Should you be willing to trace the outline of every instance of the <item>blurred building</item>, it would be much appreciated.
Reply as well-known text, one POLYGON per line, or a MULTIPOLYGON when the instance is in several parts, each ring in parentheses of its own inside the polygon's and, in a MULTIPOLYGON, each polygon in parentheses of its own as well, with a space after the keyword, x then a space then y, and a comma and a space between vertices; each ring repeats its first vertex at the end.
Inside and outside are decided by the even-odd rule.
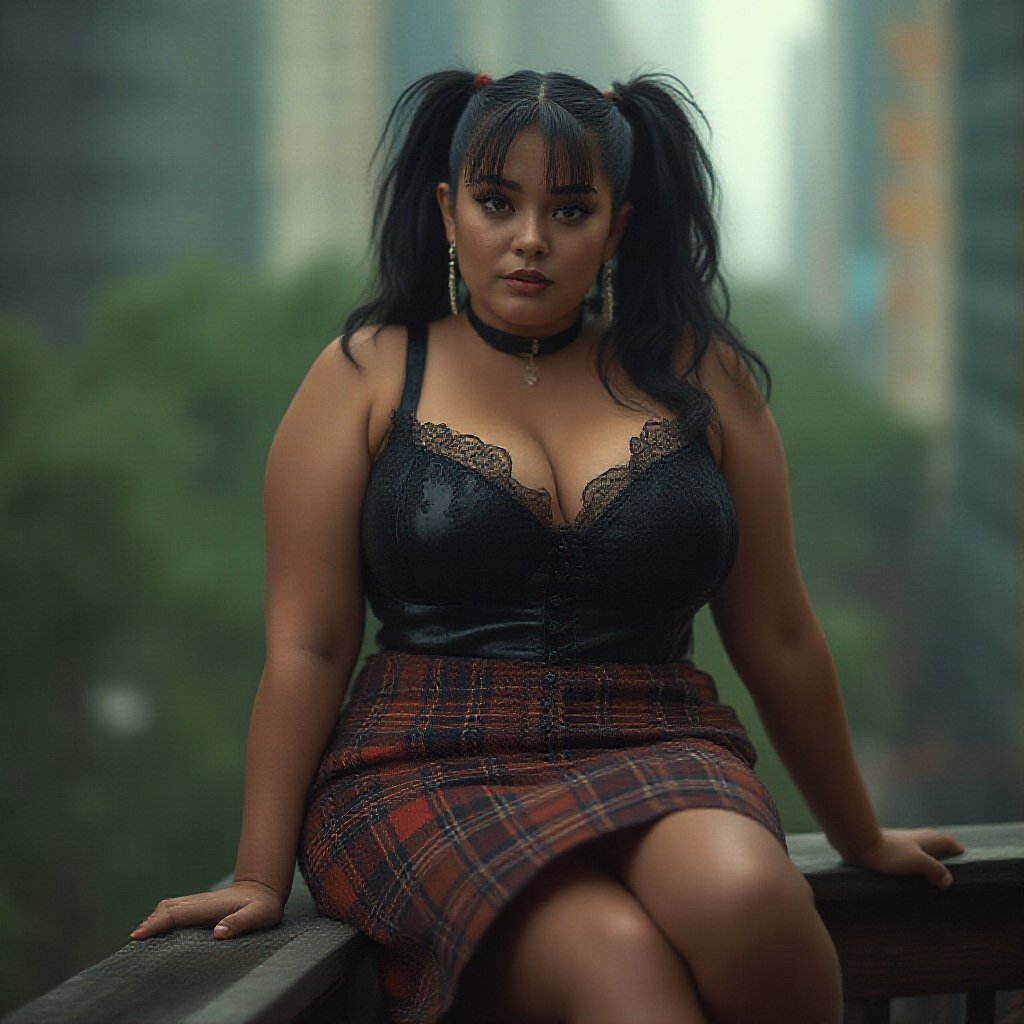
POLYGON ((368 166, 390 106, 406 86, 422 75, 448 66, 484 70, 496 77, 522 66, 542 70, 567 70, 602 84, 625 72, 619 36, 606 5, 570 0, 553 7, 534 0, 524 0, 513 7, 490 0, 443 0, 427 5, 409 0, 389 0, 376 4, 345 5, 329 0, 305 0, 300 19, 289 0, 269 0, 268 97, 269 152, 268 259, 273 266, 289 267, 317 250, 343 248, 360 255, 366 252, 375 168, 368 166), (543 22, 546 32, 538 34, 535 27, 543 22))
POLYGON ((950 63, 952 46, 952 0, 890 0, 882 26, 885 84, 879 122, 882 179, 876 201, 876 212, 887 259, 879 321, 878 374, 887 394, 901 410, 929 426, 946 424, 951 411, 954 334, 954 154, 952 150, 953 94, 950 63))
POLYGON ((801 47, 794 63, 791 91, 794 122, 792 240, 797 277, 794 286, 808 313, 842 343, 852 369, 887 396, 902 411, 931 427, 945 424, 950 411, 953 335, 953 200, 951 144, 952 101, 949 70, 951 0, 864 0, 856 4, 825 4, 823 40, 801 47))
POLYGON ((834 48, 815 39, 798 45, 794 50, 785 107, 789 112, 791 145, 787 177, 790 184, 790 227, 787 242, 793 274, 792 289, 807 316, 829 336, 840 337, 844 317, 842 278, 847 259, 844 153, 839 74, 832 64, 834 48))
POLYGON ((28 313, 64 344, 77 340, 96 290, 109 280, 161 271, 176 260, 203 255, 287 270, 322 250, 366 252, 373 181, 367 168, 388 110, 402 88, 428 70, 451 66, 485 69, 495 76, 519 67, 570 70, 603 86, 626 72, 621 35, 606 4, 569 0, 554 7, 532 0, 511 7, 488 0, 445 0, 432 6, 397 0, 371 4, 278 0, 114 0, 98 5, 69 0, 8 0, 0 6, 0 81, 4 95, 0 173, 0 306, 28 313))
POLYGON ((343 4, 333 0, 303 0, 300 17, 290 0, 266 0, 268 41, 264 86, 266 102, 267 146, 264 156, 267 165, 266 252, 268 265, 289 269, 316 252, 331 250, 365 251, 368 234, 371 192, 368 164, 385 118, 391 85, 390 54, 395 50, 389 37, 392 20, 388 3, 343 4))
POLYGON ((906 742, 886 769, 888 812, 901 820, 997 820, 1024 814, 1024 385, 1024 6, 1017 0, 864 0, 858 4, 826 3, 823 40, 798 52, 792 78, 794 207, 791 216, 796 291, 808 312, 841 342, 851 368, 901 411, 932 430, 931 526, 920 544, 927 570, 919 609, 892 607, 899 634, 906 742))
POLYGON ((1024 815, 1024 415, 1024 127, 1024 5, 1008 0, 979 4, 971 0, 955 0, 954 15, 953 93, 955 97, 956 309, 955 402, 951 425, 952 454, 935 548, 924 639, 926 672, 909 714, 922 741, 906 754, 904 765, 909 794, 925 817, 956 821, 1006 820, 1024 815))
POLYGON ((0 7, 0 87, 3 93, 0 169, 0 307, 19 309, 38 320, 59 345, 76 341, 96 287, 107 279, 156 270, 183 256, 206 253, 254 263, 262 252, 260 58, 263 28, 262 5, 236 0, 113 0, 97 5, 68 0, 6 0, 0 7))

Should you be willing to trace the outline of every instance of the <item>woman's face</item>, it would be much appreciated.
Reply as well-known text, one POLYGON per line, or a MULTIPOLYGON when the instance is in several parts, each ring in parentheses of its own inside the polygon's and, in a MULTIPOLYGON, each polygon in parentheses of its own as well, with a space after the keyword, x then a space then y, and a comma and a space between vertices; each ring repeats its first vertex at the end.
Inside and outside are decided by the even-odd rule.
POLYGON ((488 324, 516 334, 552 334, 571 325, 603 262, 610 258, 625 226, 629 208, 625 203, 613 218, 611 185, 599 169, 593 182, 569 183, 551 192, 545 179, 546 155, 543 137, 531 128, 520 134, 511 144, 500 178, 467 182, 460 176, 457 197, 452 197, 447 183, 438 184, 437 193, 449 242, 455 245, 460 273, 471 296, 474 310, 488 324))

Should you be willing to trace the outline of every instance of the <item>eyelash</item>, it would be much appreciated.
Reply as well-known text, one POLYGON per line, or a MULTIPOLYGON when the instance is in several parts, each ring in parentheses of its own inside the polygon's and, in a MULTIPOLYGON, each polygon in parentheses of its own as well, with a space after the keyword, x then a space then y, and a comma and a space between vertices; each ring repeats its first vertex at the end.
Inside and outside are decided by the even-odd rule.
MULTIPOLYGON (((483 192, 472 196, 484 209, 486 213, 496 216, 500 216, 507 212, 506 210, 498 210, 488 209, 486 204, 496 200, 500 200, 506 203, 511 207, 511 202, 507 196, 500 192, 483 192)), ((574 201, 559 208, 559 211, 572 210, 581 214, 563 223, 572 224, 582 222, 594 212, 592 208, 582 201, 574 201)))

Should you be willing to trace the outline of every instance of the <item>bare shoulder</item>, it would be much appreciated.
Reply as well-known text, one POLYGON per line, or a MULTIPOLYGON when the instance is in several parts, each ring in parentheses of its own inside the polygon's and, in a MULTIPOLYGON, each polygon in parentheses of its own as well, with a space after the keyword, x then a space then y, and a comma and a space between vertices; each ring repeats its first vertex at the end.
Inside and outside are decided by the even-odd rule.
POLYGON ((700 381, 709 392, 719 406, 735 414, 750 416, 757 416, 767 408, 755 378, 748 365, 734 346, 720 336, 712 336, 710 344, 699 364, 698 371, 700 381))
POLYGON ((356 331, 349 341, 350 360, 336 337, 321 350, 296 391, 276 431, 268 454, 264 486, 266 557, 265 597, 268 652, 300 649, 342 661, 357 651, 362 636, 363 594, 360 572, 360 511, 372 463, 368 429, 381 391, 389 380, 394 344, 393 328, 356 331))
POLYGON ((679 346, 677 372, 685 373, 686 378, 709 394, 715 403, 717 422, 711 432, 711 440, 716 459, 723 468, 729 457, 730 448, 735 448, 751 435, 774 430, 774 423, 756 379, 745 361, 735 347, 719 335, 714 335, 695 368, 690 367, 692 349, 688 344, 679 346))
POLYGON ((313 363, 296 396, 309 406, 312 413, 323 418, 325 427, 335 426, 353 430, 357 427, 371 459, 379 447, 387 428, 391 411, 398 403, 404 378, 406 330, 403 326, 370 324, 359 328, 348 337, 343 349, 341 336, 334 338, 323 348, 313 363))

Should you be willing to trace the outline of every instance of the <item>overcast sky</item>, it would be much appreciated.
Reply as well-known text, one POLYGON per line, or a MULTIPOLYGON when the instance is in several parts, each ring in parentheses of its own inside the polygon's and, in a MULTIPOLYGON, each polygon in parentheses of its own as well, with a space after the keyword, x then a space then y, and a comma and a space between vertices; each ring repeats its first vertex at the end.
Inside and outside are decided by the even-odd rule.
POLYGON ((788 158, 789 126, 783 107, 790 56, 795 45, 819 32, 823 4, 837 0, 612 0, 630 47, 633 66, 651 65, 678 75, 689 87, 710 123, 712 156, 723 187, 724 202, 722 221, 725 270, 731 276, 779 276, 784 270, 787 229, 784 172, 788 158))

